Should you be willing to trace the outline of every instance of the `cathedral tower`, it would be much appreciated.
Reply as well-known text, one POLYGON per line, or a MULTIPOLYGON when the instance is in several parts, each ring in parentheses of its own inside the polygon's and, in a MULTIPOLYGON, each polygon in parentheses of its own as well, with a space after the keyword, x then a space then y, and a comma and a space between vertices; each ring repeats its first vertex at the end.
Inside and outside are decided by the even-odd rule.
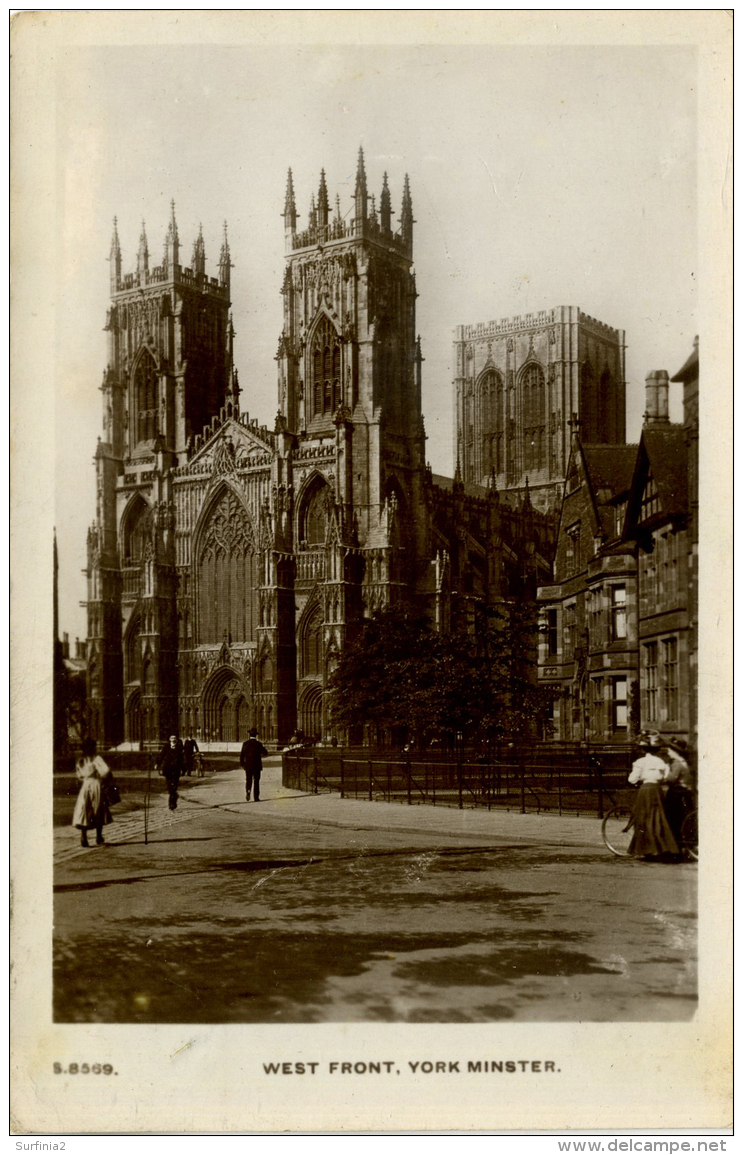
POLYGON ((175 207, 172 202, 161 264, 152 267, 145 225, 141 228, 134 273, 122 274, 122 256, 116 220, 110 250, 111 304, 107 314, 108 362, 101 384, 104 434, 96 450, 97 498, 96 519, 88 534, 88 605, 90 725, 93 735, 109 745, 121 740, 123 735, 159 737, 175 723, 177 703, 177 647, 175 546, 172 471, 187 458, 193 438, 225 404, 236 408, 238 389, 232 365, 232 327, 230 315, 230 252, 225 229, 217 277, 207 277, 204 239, 201 228, 194 243, 192 267, 183 267, 175 207), (132 713, 131 725, 124 726, 125 711, 132 713))
POLYGON ((410 512, 420 495, 420 480, 424 466, 424 435, 421 408, 421 356, 415 328, 416 283, 413 268, 413 212, 409 181, 405 178, 398 226, 394 226, 387 172, 383 175, 378 210, 375 195, 369 193, 364 153, 359 149, 353 203, 344 215, 338 196, 331 211, 325 171, 321 173, 317 197, 313 196, 305 230, 298 231, 293 175, 289 169, 284 208, 286 266, 283 285, 284 323, 278 351, 280 412, 288 430, 302 441, 335 437, 339 421, 342 427, 338 485, 342 503, 355 517, 361 545, 378 537, 380 508, 391 495, 410 512))

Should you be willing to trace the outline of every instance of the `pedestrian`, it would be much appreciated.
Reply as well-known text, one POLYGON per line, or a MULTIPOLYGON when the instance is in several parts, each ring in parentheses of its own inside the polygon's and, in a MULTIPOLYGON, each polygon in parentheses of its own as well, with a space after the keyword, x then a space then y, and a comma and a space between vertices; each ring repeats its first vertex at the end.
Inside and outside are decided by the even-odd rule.
POLYGON ((195 755, 199 753, 199 748, 194 738, 189 734, 183 745, 184 763, 184 776, 191 776, 194 768, 195 760, 195 755))
POLYGON ((260 780, 262 769, 262 757, 269 755, 266 749, 257 739, 258 730, 254 727, 249 730, 249 736, 242 746, 240 757, 240 763, 245 772, 246 794, 246 801, 250 802, 252 788, 254 802, 260 802, 260 780))
POLYGON ((667 776, 668 788, 664 802, 665 810, 670 825, 678 842, 681 843, 681 829, 685 818, 694 808, 694 784, 693 775, 688 762, 688 744, 682 739, 668 739, 661 755, 668 764, 667 776))
POLYGON ((628 852, 638 858, 657 859, 680 855, 679 845, 665 813, 662 786, 668 776, 668 764, 659 756, 660 738, 656 732, 649 732, 640 736, 638 744, 643 753, 633 764, 628 781, 634 785, 640 785, 633 808, 632 823, 634 830, 628 852))
POLYGON ((87 830, 96 829, 96 844, 104 844, 102 828, 111 822, 111 817, 104 786, 111 773, 109 767, 96 751, 96 742, 92 739, 85 739, 82 744, 81 756, 77 761, 75 771, 76 777, 81 783, 72 818, 72 825, 81 830, 81 846, 88 847, 87 830))
POLYGON ((169 796, 168 804, 170 811, 176 811, 178 799, 178 787, 183 768, 183 745, 177 735, 172 734, 161 750, 156 763, 156 767, 160 775, 165 778, 169 796))

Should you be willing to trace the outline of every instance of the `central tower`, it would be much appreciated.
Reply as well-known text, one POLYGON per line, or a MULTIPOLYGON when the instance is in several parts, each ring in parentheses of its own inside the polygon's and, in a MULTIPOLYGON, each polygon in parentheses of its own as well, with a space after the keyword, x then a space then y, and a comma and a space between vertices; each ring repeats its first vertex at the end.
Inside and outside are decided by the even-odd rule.
POLYGON ((338 495, 357 526, 359 545, 374 545, 382 507, 394 493, 403 518, 418 499, 424 465, 424 435, 421 407, 421 355, 415 329, 416 284, 413 269, 413 213, 409 182, 405 176, 399 223, 394 228, 388 177, 384 174, 379 202, 368 192, 364 156, 359 149, 353 208, 343 217, 338 195, 331 213, 325 171, 321 173, 317 197, 312 195, 306 228, 299 231, 292 174, 289 169, 284 210, 286 266, 283 284, 284 322, 278 350, 280 415, 288 431, 302 442, 339 437, 338 495))

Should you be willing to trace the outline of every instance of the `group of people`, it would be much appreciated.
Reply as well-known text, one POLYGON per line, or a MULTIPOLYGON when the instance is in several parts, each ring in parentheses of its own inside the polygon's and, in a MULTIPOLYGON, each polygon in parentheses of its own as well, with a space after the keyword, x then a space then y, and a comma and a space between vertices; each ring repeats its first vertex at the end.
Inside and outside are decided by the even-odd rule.
POLYGON ((679 857, 682 851, 681 829, 685 818, 694 806, 694 786, 693 777, 687 758, 688 752, 686 743, 681 739, 669 739, 664 742, 656 731, 642 733, 637 743, 642 753, 634 762, 628 781, 638 787, 632 814, 633 835, 629 847, 630 853, 638 858, 653 859, 666 859, 679 857))
MULTIPOLYGON (((97 753, 96 742, 87 738, 82 744, 81 755, 76 764, 76 777, 81 784, 72 817, 72 825, 81 831, 81 846, 89 846, 88 831, 96 830, 96 845, 104 844, 103 827, 111 822, 110 806, 120 800, 120 795, 109 766, 97 753)), ((178 789, 181 777, 192 775, 195 767, 201 775, 201 758, 197 742, 190 734, 184 742, 174 733, 161 749, 155 764, 157 772, 165 779, 168 795, 168 806, 171 811, 176 811, 178 803, 178 789)), ((262 759, 269 753, 258 739, 257 729, 252 728, 241 749, 240 763, 245 773, 246 801, 259 802, 262 759)))
MULTIPOLYGON (((158 772, 165 778, 169 797, 168 807, 173 810, 177 809, 179 781, 182 776, 190 776, 200 757, 198 745, 190 735, 183 744, 179 737, 173 734, 160 752, 156 765, 158 772)), ((251 802, 251 790, 255 802, 260 801, 260 781, 262 769, 262 758, 268 754, 266 749, 257 739, 257 729, 253 727, 249 732, 249 736, 242 746, 240 756, 240 763, 244 770, 246 783, 246 800, 251 802)))

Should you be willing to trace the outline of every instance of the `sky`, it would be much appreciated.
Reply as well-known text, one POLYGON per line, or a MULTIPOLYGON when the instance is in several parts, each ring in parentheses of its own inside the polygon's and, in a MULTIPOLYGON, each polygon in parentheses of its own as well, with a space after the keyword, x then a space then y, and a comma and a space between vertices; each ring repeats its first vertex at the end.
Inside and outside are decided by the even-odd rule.
MULTIPOLYGON (((679 370, 697 333, 696 54, 686 46, 409 46, 405 47, 205 46, 70 47, 57 67, 55 111, 57 210, 55 385, 56 523, 60 569, 60 630, 85 637, 85 539, 95 506, 93 455, 102 427, 100 383, 106 364, 105 316, 109 297, 108 257, 113 217, 117 216, 124 272, 134 271, 142 218, 146 223, 151 265, 159 263, 173 197, 185 265, 201 223, 206 244, 207 272, 215 276, 223 223, 227 220, 232 257, 232 303, 242 408, 272 426, 277 407, 275 352, 282 325, 283 207, 287 168, 292 167, 301 229, 324 167, 332 205, 338 192, 343 216, 351 212, 358 146, 364 146, 369 191, 379 193, 387 170, 394 209, 399 214, 405 172, 409 173, 415 218, 414 257, 418 291, 417 322, 423 349, 423 399, 428 457, 436 473, 453 469, 452 339, 454 326, 569 304, 627 333, 627 439, 639 438, 644 404, 644 377, 650 369, 679 370)), ((679 387, 672 387, 672 419, 681 419, 679 387)))

